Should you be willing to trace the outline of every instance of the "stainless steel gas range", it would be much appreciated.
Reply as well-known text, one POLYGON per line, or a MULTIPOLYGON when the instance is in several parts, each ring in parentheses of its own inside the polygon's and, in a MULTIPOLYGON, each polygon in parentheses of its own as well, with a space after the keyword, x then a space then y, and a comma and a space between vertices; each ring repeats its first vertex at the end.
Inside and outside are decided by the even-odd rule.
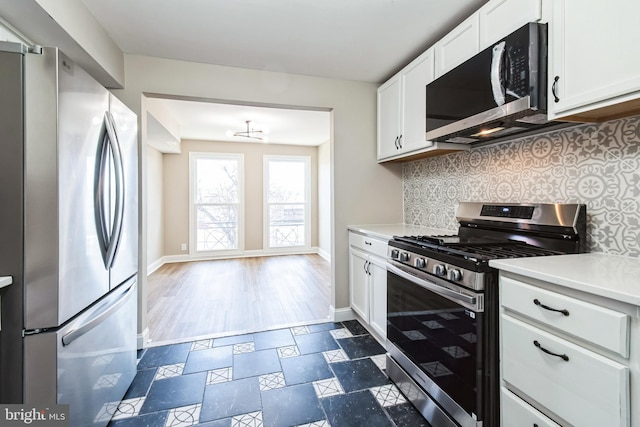
POLYGON ((551 255, 584 252, 586 248, 586 206, 576 204, 489 204, 464 202, 459 205, 456 215, 459 225, 458 234, 437 236, 397 236, 389 242, 387 265, 387 346, 388 352, 387 371, 390 377, 432 425, 440 427, 494 427, 499 425, 498 272, 487 264, 491 259, 551 255))

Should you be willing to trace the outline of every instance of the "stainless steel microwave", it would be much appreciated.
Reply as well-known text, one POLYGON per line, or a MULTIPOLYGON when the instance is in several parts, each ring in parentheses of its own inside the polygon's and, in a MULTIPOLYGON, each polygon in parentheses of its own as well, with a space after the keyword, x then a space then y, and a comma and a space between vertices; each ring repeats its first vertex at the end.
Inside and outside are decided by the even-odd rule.
POLYGON ((547 121, 547 29, 545 24, 529 23, 488 47, 471 58, 430 83, 426 87, 426 140, 468 144, 473 144, 528 132, 541 130, 546 127, 557 123, 547 121))

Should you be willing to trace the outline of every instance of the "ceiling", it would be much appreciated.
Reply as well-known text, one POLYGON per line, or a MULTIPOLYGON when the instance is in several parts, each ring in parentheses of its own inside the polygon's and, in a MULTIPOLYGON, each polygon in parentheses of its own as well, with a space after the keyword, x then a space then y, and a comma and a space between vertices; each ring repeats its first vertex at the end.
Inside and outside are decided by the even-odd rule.
MULTIPOLYGON (((145 103, 149 111, 166 111, 179 125, 179 139, 186 139, 238 142, 264 142, 255 139, 238 136, 228 136, 227 132, 247 131, 247 120, 251 121, 250 126, 251 130, 260 130, 268 132, 267 137, 269 143, 316 146, 330 140, 330 112, 245 105, 224 104, 202 101, 155 98, 147 98, 145 103)), ((151 129, 148 133, 148 137, 152 137, 161 143, 169 142, 169 147, 174 146, 171 135, 156 127, 161 123, 150 123, 151 129)))
MULTIPOLYGON (((173 0, 82 0, 124 53, 245 68, 347 80, 382 83, 482 5, 485 0, 173 0)), ((221 136, 231 126, 242 128, 245 120, 254 120, 257 124, 272 129, 271 141, 299 140, 301 144, 307 138, 318 140, 326 136, 311 135, 312 123, 323 121, 328 114, 277 109, 250 109, 227 105, 194 104, 184 101, 170 101, 166 107, 174 113, 180 128, 180 138, 221 140, 221 136), (231 121, 219 125, 213 117, 234 117, 231 121)))

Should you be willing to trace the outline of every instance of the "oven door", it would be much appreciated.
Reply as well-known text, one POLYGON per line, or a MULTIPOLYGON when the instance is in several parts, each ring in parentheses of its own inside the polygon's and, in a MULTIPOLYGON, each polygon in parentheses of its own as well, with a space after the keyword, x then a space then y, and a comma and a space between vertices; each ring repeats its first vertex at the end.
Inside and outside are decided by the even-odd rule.
MULTIPOLYGON (((401 366, 409 377, 428 393, 429 397, 461 426, 475 426, 480 424, 483 418, 483 344, 485 337, 483 303, 483 294, 460 288, 436 278, 427 278, 425 274, 415 271, 410 273, 391 260, 387 265, 387 338, 389 354, 396 363, 401 366)), ((430 415, 423 413, 428 420, 430 415)))

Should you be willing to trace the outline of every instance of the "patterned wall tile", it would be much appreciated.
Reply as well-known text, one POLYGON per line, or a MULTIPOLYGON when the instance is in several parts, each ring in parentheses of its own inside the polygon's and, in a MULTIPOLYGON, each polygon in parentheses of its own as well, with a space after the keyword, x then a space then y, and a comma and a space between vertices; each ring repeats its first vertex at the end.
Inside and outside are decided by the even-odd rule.
POLYGON ((588 124, 537 136, 533 136, 446 155, 403 164, 404 219, 405 223, 454 231, 458 228, 454 213, 460 201, 553 203, 583 203, 587 205, 588 244, 591 251, 636 257, 640 257, 640 116, 596 124, 588 124))

